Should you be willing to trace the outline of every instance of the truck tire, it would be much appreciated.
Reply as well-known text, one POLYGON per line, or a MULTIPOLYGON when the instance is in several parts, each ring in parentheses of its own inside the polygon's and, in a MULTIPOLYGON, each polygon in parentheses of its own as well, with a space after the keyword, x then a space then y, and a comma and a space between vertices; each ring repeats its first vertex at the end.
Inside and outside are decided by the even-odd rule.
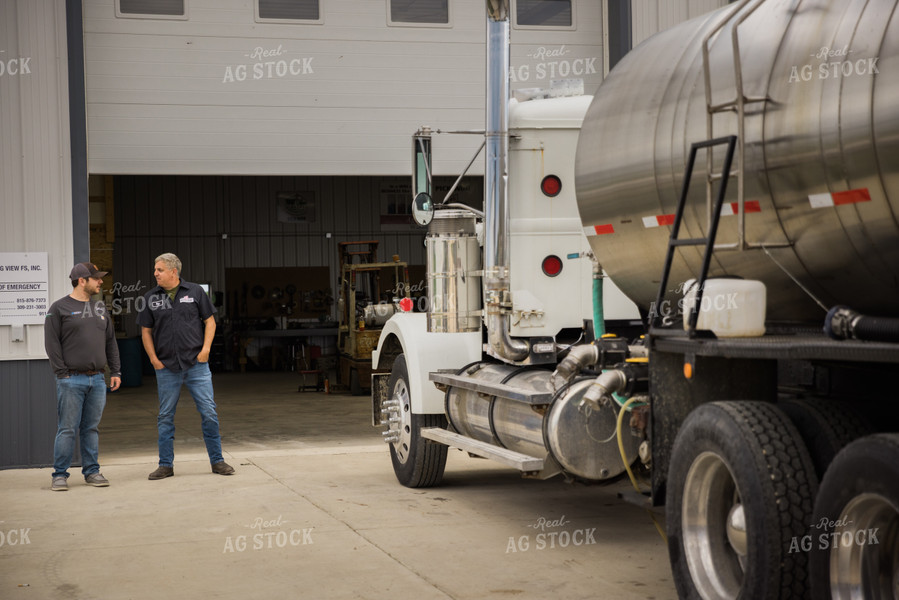
POLYGON ((875 600, 899 598, 899 433, 869 435, 851 443, 836 456, 822 481, 815 507, 810 534, 810 571, 812 598, 837 600, 861 598, 875 600))
POLYGON ((804 535, 810 521, 817 484, 812 461, 798 433, 787 417, 772 404, 761 402, 714 402, 701 405, 688 415, 678 433, 673 447, 667 485, 666 510, 669 554, 674 580, 680 597, 704 600, 734 598, 759 600, 805 598, 807 585, 807 555, 789 553, 792 537, 804 535))
POLYGON ((399 400, 400 405, 396 414, 399 418, 399 439, 390 445, 390 455, 396 477, 402 485, 413 488, 438 486, 442 480, 447 458, 448 447, 423 438, 420 433, 422 428, 433 427, 446 427, 445 415, 439 414, 413 414, 411 410, 411 399, 408 372, 404 355, 400 354, 394 362, 388 384, 390 397, 399 400))
POLYGON ((851 442, 873 432, 873 427, 846 402, 829 399, 789 399, 778 402, 778 406, 786 413, 799 432, 811 456, 819 482, 823 478, 825 470, 840 450, 851 442))

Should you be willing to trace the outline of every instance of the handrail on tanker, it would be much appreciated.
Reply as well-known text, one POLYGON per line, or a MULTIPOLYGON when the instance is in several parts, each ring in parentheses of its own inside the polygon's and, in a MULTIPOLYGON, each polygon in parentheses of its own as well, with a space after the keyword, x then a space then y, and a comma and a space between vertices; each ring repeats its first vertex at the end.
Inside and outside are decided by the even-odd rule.
MULTIPOLYGON (((702 44, 703 70, 707 111, 707 139, 714 139, 713 124, 714 114, 726 110, 736 109, 737 117, 737 165, 735 171, 729 175, 737 178, 738 232, 738 240, 736 245, 720 245, 718 249, 736 249, 743 250, 754 246, 745 242, 744 179, 745 157, 745 103, 765 102, 770 99, 766 97, 746 97, 744 92, 743 75, 738 32, 739 26, 767 0, 741 0, 703 39, 702 44), (732 40, 734 71, 736 91, 735 99, 718 104, 712 104, 712 92, 709 43, 713 37, 732 21, 732 40), (753 2, 757 3, 741 14, 739 13, 753 2)), ((708 227, 711 228, 712 218, 712 182, 716 179, 711 175, 713 167, 713 152, 707 154, 706 161, 708 174, 706 188, 708 227)))

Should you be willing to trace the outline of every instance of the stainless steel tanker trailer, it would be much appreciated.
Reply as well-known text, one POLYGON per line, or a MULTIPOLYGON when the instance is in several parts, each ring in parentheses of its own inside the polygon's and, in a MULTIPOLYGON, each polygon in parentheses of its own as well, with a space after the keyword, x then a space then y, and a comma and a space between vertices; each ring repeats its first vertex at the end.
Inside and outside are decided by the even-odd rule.
POLYGON ((415 217, 429 227, 427 311, 396 314, 384 328, 373 362, 373 423, 383 425, 397 479, 412 488, 440 484, 448 446, 497 460, 533 478, 557 476, 597 483, 613 480, 632 466, 652 471, 647 503, 665 507, 669 553, 678 593, 685 598, 899 598, 899 409, 895 381, 899 358, 899 13, 896 1, 744 0, 656 35, 633 50, 612 71, 594 96, 510 101, 508 85, 508 0, 487 0, 487 106, 484 210, 431 200, 429 185, 432 132, 424 128, 413 138, 415 217), (646 334, 636 338, 605 333, 638 318, 646 334))

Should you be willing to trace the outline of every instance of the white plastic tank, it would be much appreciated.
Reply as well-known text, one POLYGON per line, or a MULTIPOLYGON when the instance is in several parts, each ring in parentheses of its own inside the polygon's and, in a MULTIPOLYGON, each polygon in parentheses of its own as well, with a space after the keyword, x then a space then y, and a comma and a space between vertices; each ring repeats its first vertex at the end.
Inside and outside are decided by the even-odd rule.
MULTIPOLYGON (((713 278, 705 281, 697 325, 697 330, 709 330, 719 337, 753 337, 765 335, 766 301, 766 286, 760 281, 729 278, 713 278)), ((696 305, 696 297, 699 289, 695 280, 690 279, 685 283, 683 305, 684 329, 688 328, 690 314, 696 305)))

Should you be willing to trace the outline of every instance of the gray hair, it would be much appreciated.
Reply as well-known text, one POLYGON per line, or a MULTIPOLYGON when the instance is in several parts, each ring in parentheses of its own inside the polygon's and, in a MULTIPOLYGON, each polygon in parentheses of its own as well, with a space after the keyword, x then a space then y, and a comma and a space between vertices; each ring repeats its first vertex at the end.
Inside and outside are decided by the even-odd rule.
POLYGON ((160 255, 154 260, 154 264, 159 262, 163 262, 169 269, 175 269, 178 273, 180 277, 182 270, 182 262, 175 254, 171 253, 165 253, 160 255))

